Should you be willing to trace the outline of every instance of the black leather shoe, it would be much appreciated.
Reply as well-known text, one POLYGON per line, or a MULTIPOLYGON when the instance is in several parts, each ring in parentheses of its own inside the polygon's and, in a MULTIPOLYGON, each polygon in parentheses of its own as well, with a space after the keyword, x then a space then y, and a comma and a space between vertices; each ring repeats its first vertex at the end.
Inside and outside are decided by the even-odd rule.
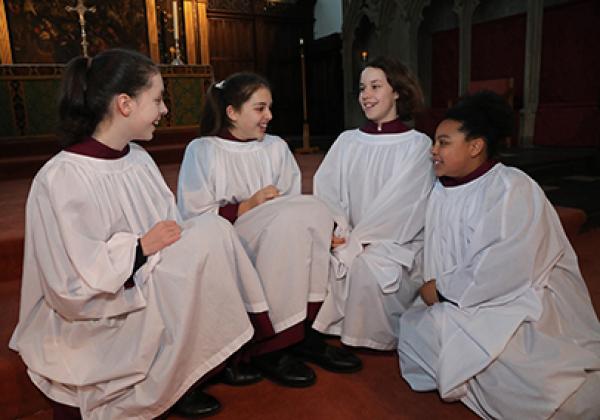
POLYGON ((338 373, 351 373, 356 372, 362 369, 362 361, 348 349, 341 347, 337 347, 327 344, 321 336, 315 332, 308 332, 305 340, 293 347, 292 351, 298 357, 316 364, 324 369, 338 373))
POLYGON ((186 392, 175 404, 172 409, 173 413, 179 416, 186 417, 204 417, 212 415, 216 413, 221 409, 221 405, 218 400, 210 395, 205 393, 200 388, 195 388, 186 392))
POLYGON ((261 381, 263 377, 261 373, 257 368, 250 364, 244 363, 238 363, 240 364, 226 366, 217 378, 221 382, 229 385, 238 386, 242 386, 252 384, 261 381))
POLYGON ((253 362, 261 371, 266 377, 282 385, 290 387, 307 387, 313 385, 316 381, 316 375, 314 371, 300 360, 287 352, 281 351, 278 351, 255 357, 253 362))

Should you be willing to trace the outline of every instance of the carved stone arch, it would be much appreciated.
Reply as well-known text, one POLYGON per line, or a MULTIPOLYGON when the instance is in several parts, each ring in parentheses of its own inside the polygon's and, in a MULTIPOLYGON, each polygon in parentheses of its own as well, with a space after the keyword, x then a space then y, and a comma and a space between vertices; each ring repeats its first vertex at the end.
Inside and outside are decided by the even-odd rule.
POLYGON ((398 0, 388 0, 380 4, 378 16, 377 21, 378 19, 379 25, 378 30, 382 33, 386 33, 389 28, 395 21, 394 17, 396 13, 398 2, 398 0))
MULTIPOLYGON (((393 14, 390 9, 387 10, 388 16, 393 16, 393 24, 390 28, 388 36, 387 43, 390 47, 390 54, 399 58, 416 73, 418 70, 418 30, 423 20, 423 9, 430 4, 432 0, 393 0, 395 8, 393 14)), ((385 16, 382 12, 382 17, 385 16)))
POLYGON ((377 17, 372 8, 366 1, 355 0, 350 2, 350 4, 343 17, 342 30, 342 34, 345 41, 352 43, 354 40, 355 31, 362 21, 363 17, 366 17, 374 26, 377 30, 378 24, 377 17))
MULTIPOLYGON (((342 47, 344 75, 344 92, 345 126, 348 127, 356 126, 362 118, 362 112, 358 106, 356 95, 357 85, 356 81, 358 69, 354 50, 355 46, 357 31, 366 20, 373 27, 371 35, 374 37, 378 27, 379 9, 379 0, 349 0, 348 6, 344 11, 342 29, 342 39, 343 43, 342 47)), ((368 49, 368 42, 363 48, 368 49)))

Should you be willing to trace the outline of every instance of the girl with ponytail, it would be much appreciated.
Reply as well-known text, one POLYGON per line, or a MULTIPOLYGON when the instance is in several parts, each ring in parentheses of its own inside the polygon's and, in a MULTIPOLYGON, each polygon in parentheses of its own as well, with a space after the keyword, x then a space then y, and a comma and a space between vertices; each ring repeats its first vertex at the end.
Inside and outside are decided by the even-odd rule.
MULTIPOLYGON (((346 349, 329 346, 311 326, 326 294, 329 268, 329 250, 333 219, 327 207, 314 197, 301 195, 301 175, 297 164, 284 139, 266 133, 271 118, 272 95, 268 82, 254 73, 237 73, 211 86, 207 93, 201 119, 201 137, 194 140, 187 147, 180 172, 178 188, 178 205, 185 219, 206 213, 219 214, 232 223, 257 271, 268 302, 268 325, 258 328, 254 343, 248 349, 255 365, 269 378, 288 386, 308 386, 315 382, 315 372, 302 361, 307 359, 333 371, 350 372, 360 369, 361 361, 346 349)), ((249 371, 253 366, 241 364, 232 368, 233 372, 249 371)))
POLYGON ((255 272, 231 226, 210 213, 185 223, 181 222, 173 196, 149 154, 131 140, 149 141, 162 116, 168 113, 162 98, 164 86, 159 69, 150 59, 136 52, 117 49, 103 52, 92 59, 77 57, 65 67, 59 110, 62 151, 47 162, 34 179, 27 203, 25 248, 19 321, 9 346, 19 352, 35 385, 53 402, 56 418, 114 419, 159 417, 175 403, 175 411, 184 416, 206 415, 219 410, 219 402, 193 385, 207 376, 252 337, 253 330, 245 308, 266 308, 255 272), (226 313, 228 323, 221 322, 226 313))

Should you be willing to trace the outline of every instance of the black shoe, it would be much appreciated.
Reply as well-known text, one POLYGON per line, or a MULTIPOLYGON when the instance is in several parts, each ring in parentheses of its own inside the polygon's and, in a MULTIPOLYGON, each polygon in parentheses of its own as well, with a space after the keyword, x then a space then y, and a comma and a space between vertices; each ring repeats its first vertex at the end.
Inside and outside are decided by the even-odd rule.
POLYGON ((247 363, 238 363, 240 364, 226 366, 223 370, 216 378, 221 382, 229 385, 238 386, 242 386, 252 384, 261 381, 263 377, 260 371, 252 365, 247 363))
POLYGON ((216 413, 221 409, 221 405, 218 400, 210 395, 205 393, 200 388, 196 388, 187 391, 175 404, 172 409, 173 413, 179 416, 186 417, 204 417, 212 415, 216 413))
POLYGON ((316 380, 316 375, 312 369, 294 356, 284 351, 278 351, 255 357, 253 362, 262 372, 267 377, 275 382, 285 386, 294 387, 307 387, 313 385, 316 380))
POLYGON ((356 372, 362 369, 362 361, 348 349, 341 347, 337 347, 327 344, 321 336, 316 332, 308 332, 305 340, 293 347, 292 351, 297 356, 303 359, 314 363, 326 370, 338 373, 351 373, 356 372))

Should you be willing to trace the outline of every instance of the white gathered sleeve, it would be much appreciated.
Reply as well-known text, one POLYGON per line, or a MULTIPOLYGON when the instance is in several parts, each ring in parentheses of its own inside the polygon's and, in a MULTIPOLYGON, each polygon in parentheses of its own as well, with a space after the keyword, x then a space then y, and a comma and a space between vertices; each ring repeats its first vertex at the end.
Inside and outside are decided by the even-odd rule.
POLYGON ((182 217, 186 219, 196 215, 208 212, 218 213, 219 207, 227 203, 218 202, 216 198, 214 175, 212 165, 215 163, 206 158, 210 155, 208 150, 205 150, 211 146, 193 140, 187 147, 180 169, 177 191, 178 203, 178 207, 182 217))
POLYGON ((130 232, 118 232, 110 234, 108 225, 103 223, 103 217, 98 207, 102 203, 90 202, 87 197, 95 195, 90 180, 75 167, 59 167, 54 174, 49 174, 45 183, 34 182, 27 208, 28 225, 36 225, 37 229, 28 231, 35 256, 40 262, 39 267, 44 278, 44 295, 49 304, 62 316, 69 320, 90 319, 120 315, 142 308, 145 304, 143 296, 136 291, 125 291, 123 285, 132 274, 138 235, 130 232), (59 185, 55 180, 71 179, 69 186, 59 185), (77 190, 81 194, 72 194, 77 190), (70 261, 68 266, 63 261, 70 261))
POLYGON ((298 165, 293 155, 287 146, 283 150, 279 168, 275 170, 275 185, 281 195, 301 195, 301 186, 302 176, 298 165))
MULTIPOLYGON (((456 303, 460 307, 482 307, 500 305, 514 300, 532 287, 544 287, 551 269, 563 253, 557 231, 544 228, 552 223, 553 210, 546 205, 539 191, 534 191, 538 186, 532 183, 527 183, 512 188, 497 201, 492 203, 491 208, 485 210, 477 226, 469 227, 474 229, 463 259, 453 268, 438 275, 437 282, 438 290, 447 298, 456 303)), ((438 247, 438 253, 449 252, 438 247)), ((434 216, 439 220, 442 214, 434 216)), ((441 213, 445 209, 437 208, 441 213)))
POLYGON ((338 139, 333 144, 322 161, 315 174, 313 180, 313 194, 325 202, 333 213, 336 224, 336 235, 346 238, 349 234, 350 228, 348 221, 349 207, 349 202, 347 194, 348 190, 344 185, 346 178, 341 170, 342 164, 344 143, 338 139))

